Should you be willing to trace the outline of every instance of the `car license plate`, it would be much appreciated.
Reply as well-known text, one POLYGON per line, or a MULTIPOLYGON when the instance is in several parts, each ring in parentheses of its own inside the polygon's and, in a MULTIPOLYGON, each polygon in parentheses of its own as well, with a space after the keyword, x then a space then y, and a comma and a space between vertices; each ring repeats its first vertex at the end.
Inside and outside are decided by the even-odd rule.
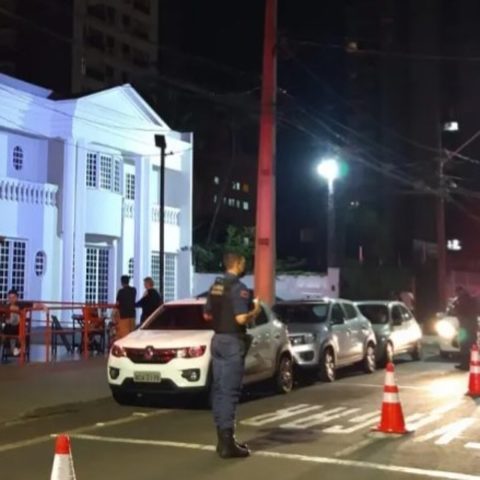
POLYGON ((134 372, 134 382, 149 383, 160 383, 161 381, 161 374, 158 372, 134 372))

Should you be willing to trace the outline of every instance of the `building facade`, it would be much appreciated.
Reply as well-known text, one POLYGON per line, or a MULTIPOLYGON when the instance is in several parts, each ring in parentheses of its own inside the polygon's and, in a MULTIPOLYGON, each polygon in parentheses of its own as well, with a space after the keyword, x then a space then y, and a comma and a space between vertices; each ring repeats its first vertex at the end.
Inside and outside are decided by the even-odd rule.
POLYGON ((92 2, 88 0, 0 0, 0 72, 52 89, 60 93, 78 93, 95 91, 120 84, 136 82, 141 83, 146 75, 155 70, 158 59, 159 2, 152 0, 105 0, 92 2))
POLYGON ((157 133, 165 135, 167 144, 165 192, 165 300, 190 296, 192 281, 191 243, 192 229, 192 135, 172 131, 129 84, 75 99, 51 100, 51 91, 0 74, 0 149, 2 153, 0 164, 0 210, 3 220, 0 229, 0 298, 5 298, 8 289, 15 287, 23 298, 66 301, 109 302, 113 300, 122 274, 130 274, 141 295, 144 276, 153 276, 158 285, 160 265, 159 240, 159 181, 160 169, 159 154, 154 137, 157 133))

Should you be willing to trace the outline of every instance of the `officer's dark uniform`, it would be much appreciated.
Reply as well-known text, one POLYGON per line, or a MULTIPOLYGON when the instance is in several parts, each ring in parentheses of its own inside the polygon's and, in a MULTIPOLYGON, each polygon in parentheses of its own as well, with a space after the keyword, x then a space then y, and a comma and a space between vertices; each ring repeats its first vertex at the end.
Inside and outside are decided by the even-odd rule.
POLYGON ((235 426, 236 409, 240 396, 244 371, 244 361, 248 346, 248 337, 246 333, 246 326, 239 325, 235 320, 236 316, 248 313, 252 306, 252 301, 250 292, 237 276, 228 273, 223 277, 218 277, 210 289, 204 313, 212 317, 213 327, 215 334, 211 343, 213 378, 212 407, 214 418, 220 437, 222 432, 233 433, 235 426))

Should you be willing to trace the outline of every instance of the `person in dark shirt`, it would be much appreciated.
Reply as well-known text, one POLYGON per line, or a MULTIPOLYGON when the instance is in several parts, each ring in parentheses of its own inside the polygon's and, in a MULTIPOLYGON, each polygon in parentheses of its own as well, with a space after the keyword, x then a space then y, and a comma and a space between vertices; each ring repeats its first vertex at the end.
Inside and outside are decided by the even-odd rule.
POLYGON ((154 287, 154 280, 150 277, 146 277, 144 280, 144 285, 145 289, 143 297, 134 305, 137 307, 142 308, 141 323, 143 323, 156 309, 162 305, 163 300, 158 292, 154 287))
POLYGON ((457 298, 454 311, 458 319, 460 327, 458 336, 458 340, 460 345, 460 364, 456 366, 457 369, 468 371, 470 367, 470 352, 473 345, 477 343, 478 325, 478 319, 479 311, 477 301, 465 288, 460 286, 456 288, 457 298))
POLYGON ((124 337, 134 330, 136 313, 135 307, 136 293, 137 293, 135 288, 129 285, 130 277, 124 274, 121 278, 121 283, 122 287, 118 290, 116 301, 119 315, 119 319, 117 323, 116 338, 119 339, 124 337))

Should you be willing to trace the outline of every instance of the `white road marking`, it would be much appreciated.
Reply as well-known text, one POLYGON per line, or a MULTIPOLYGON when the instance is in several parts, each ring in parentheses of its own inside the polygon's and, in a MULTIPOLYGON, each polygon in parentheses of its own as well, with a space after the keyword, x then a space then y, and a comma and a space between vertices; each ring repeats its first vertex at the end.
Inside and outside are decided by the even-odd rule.
MULTIPOLYGON (((415 423, 409 424, 409 429, 413 430, 417 430, 427 425, 443 418, 444 414, 458 407, 463 402, 463 398, 462 400, 453 402, 436 408, 427 414, 422 414, 420 420, 415 423)), ((408 418, 410 422, 415 421, 411 418, 408 418)))
MULTIPOLYGON (((355 387, 376 388, 381 392, 385 384, 368 384, 358 383, 338 382, 331 384, 332 386, 355 387)), ((428 387, 412 386, 401 385, 398 385, 400 391, 403 390, 409 390, 428 391, 428 387)))
POLYGON ((465 444, 465 448, 469 449, 473 449, 480 450, 480 443, 474 442, 467 442, 469 443, 465 444))
POLYGON ((0 446, 0 453, 16 449, 30 446, 34 445, 50 440, 50 435, 45 435, 43 436, 42 436, 27 440, 15 442, 9 444, 5 444, 0 446))
POLYGON ((307 429, 313 427, 317 425, 323 424, 335 419, 342 417, 351 415, 360 411, 360 408, 337 407, 333 409, 317 413, 306 417, 302 417, 298 419, 285 424, 280 425, 280 428, 289 429, 307 429))
POLYGON ((380 421, 380 416, 378 412, 369 412, 371 413, 364 414, 349 420, 349 422, 354 424, 354 426, 348 427, 344 427, 340 425, 335 425, 327 428, 322 431, 330 434, 349 434, 375 424, 380 421))
MULTIPOLYGON (((95 424, 77 428, 62 433, 72 434, 86 432, 100 428, 108 427, 132 422, 142 420, 138 416, 130 415, 130 416, 106 422, 98 422, 95 424)), ((27 447, 48 441, 58 436, 60 434, 58 433, 52 433, 26 440, 0 445, 0 453, 21 448, 27 447)), ((172 412, 174 410, 158 410, 147 414, 147 417, 141 417, 144 418, 164 414, 168 412, 172 412)))
POLYGON ((376 439, 372 438, 367 438, 362 441, 356 443, 356 444, 346 448, 339 451, 334 454, 334 457, 341 457, 350 455, 355 452, 364 448, 367 446, 376 442, 376 439))
MULTIPOLYGON (((446 471, 432 470, 419 468, 380 464, 369 462, 358 461, 335 458, 284 453, 269 451, 256 451, 252 454, 259 457, 280 459, 335 466, 350 468, 358 468, 395 473, 401 473, 432 478, 438 478, 444 480, 480 480, 477 475, 446 471)), ((166 441, 145 440, 129 438, 104 437, 92 435, 79 434, 73 434, 72 438, 80 440, 132 445, 145 445, 176 448, 214 452, 216 446, 201 444, 166 441)))
POLYGON ((246 419, 240 422, 242 425, 253 426, 257 427, 261 426, 295 416, 310 412, 322 408, 322 405, 318 405, 314 406, 307 404, 301 404, 282 409, 277 410, 246 419))
POLYGON ((415 442, 422 442, 430 440, 436 437, 440 437, 435 442, 436 445, 446 445, 459 436, 477 420, 474 418, 464 418, 454 422, 414 439, 415 442))

